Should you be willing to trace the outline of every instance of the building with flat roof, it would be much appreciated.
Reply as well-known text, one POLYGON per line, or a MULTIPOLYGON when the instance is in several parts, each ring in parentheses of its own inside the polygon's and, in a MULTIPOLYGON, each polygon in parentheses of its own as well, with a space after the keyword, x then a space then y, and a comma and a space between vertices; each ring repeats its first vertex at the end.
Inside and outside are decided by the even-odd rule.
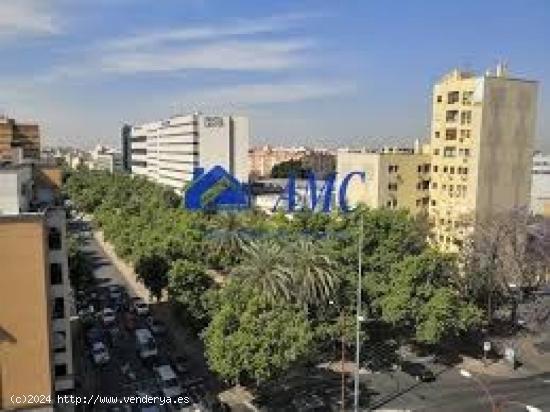
POLYGON ((335 171, 336 156, 334 152, 326 149, 315 149, 303 147, 274 147, 267 145, 267 146, 251 148, 248 153, 250 169, 250 179, 261 179, 270 178, 272 173, 273 167, 281 163, 293 160, 302 162, 304 168, 309 169, 317 176, 322 178, 335 171))
POLYGON ((545 155, 541 153, 537 153, 533 158, 532 179, 531 204, 531 212, 536 215, 541 215, 546 217, 550 217, 550 155, 545 155))
POLYGON ((70 290, 67 251, 66 216, 64 208, 60 207, 59 189, 61 184, 61 171, 53 166, 34 164, 21 164, 0 167, 0 287, 0 301, 2 305, 0 312, 0 409, 38 408, 48 406, 40 403, 16 404, 12 402, 12 395, 40 394, 48 396, 74 388, 71 330, 70 325, 70 290))
POLYGON ((41 146, 39 125, 30 123, 22 123, 10 118, 0 116, 0 161, 11 161, 16 154, 17 148, 21 149, 22 158, 35 159, 40 159, 40 150, 41 146))
POLYGON ((433 239, 446 250, 455 250, 461 246, 473 223, 487 220, 496 213, 519 208, 528 209, 530 201, 532 160, 537 102, 537 82, 510 77, 503 65, 499 65, 495 73, 488 72, 482 76, 455 70, 443 77, 433 88, 431 133, 430 144, 432 150, 430 199, 429 214, 434 228, 433 239))
POLYGON ((429 200, 430 168, 430 155, 419 150, 390 148, 375 151, 342 149, 337 152, 337 176, 344 176, 351 172, 360 171, 365 172, 366 178, 364 183, 356 179, 350 180, 348 188, 348 201, 352 206, 361 203, 372 208, 386 207, 393 209, 406 209, 415 214, 423 212, 427 212, 429 200))
POLYGON ((182 191, 187 183, 193 179, 194 169, 198 167, 208 169, 217 165, 221 166, 238 179, 244 182, 248 181, 248 162, 249 126, 247 117, 235 116, 222 116, 206 115, 198 114, 174 116, 164 120, 132 126, 130 140, 131 170, 132 174, 144 176, 152 180, 170 187, 178 191, 182 191))

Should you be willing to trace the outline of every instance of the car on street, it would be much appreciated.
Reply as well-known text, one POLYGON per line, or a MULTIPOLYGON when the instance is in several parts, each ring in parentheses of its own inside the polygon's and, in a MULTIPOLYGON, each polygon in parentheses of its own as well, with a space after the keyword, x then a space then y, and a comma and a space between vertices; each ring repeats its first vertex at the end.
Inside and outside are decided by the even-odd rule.
POLYGON ((110 357, 107 348, 103 342, 99 341, 92 344, 91 353, 94 364, 98 365, 102 365, 107 363, 110 361, 110 357))
POLYGON ((104 324, 106 325, 110 325, 116 322, 116 315, 114 311, 110 308, 104 308, 102 312, 102 319, 104 324))
POLYGON ((433 372, 423 364, 407 361, 403 361, 401 364, 401 370, 406 373, 415 378, 415 380, 425 382, 430 382, 435 380, 435 376, 433 372))
POLYGON ((183 392, 176 375, 170 365, 165 364, 155 368, 156 378, 162 393, 164 397, 173 398, 181 396, 183 392))
POLYGON ((149 315, 149 306, 141 299, 134 299, 132 304, 134 312, 138 315, 141 316, 145 316, 149 315))
POLYGON ((156 342, 149 329, 140 328, 135 330, 136 344, 138 354, 141 359, 145 360, 149 359, 153 359, 158 356, 158 352, 156 342))
POLYGON ((165 334, 167 329, 166 328, 165 324, 159 320, 155 319, 151 316, 149 316, 146 321, 148 326, 151 331, 153 335, 163 335, 165 334))

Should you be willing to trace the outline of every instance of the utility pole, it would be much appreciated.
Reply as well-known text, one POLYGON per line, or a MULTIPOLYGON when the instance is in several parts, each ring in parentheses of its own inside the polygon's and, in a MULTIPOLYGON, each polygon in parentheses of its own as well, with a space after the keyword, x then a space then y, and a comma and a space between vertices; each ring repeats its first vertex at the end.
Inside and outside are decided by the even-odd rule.
POLYGON ((340 308, 341 334, 342 332, 341 339, 341 410, 344 412, 345 410, 345 368, 344 370, 345 364, 345 320, 343 308, 340 308))
POLYGON ((362 211, 361 213, 360 220, 360 229, 358 243, 358 262, 357 285, 357 296, 356 319, 356 347, 355 370, 354 395, 354 411, 359 412, 359 383, 360 376, 359 372, 360 366, 360 342, 361 344, 360 336, 362 316, 361 315, 362 285, 362 260, 363 238, 363 228, 364 224, 362 211))

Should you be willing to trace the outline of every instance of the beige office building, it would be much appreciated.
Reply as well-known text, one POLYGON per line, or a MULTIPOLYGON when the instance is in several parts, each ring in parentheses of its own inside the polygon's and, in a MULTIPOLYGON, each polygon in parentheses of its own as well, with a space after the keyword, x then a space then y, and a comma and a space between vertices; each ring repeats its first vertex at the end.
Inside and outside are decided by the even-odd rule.
POLYGON ((430 155, 419 150, 390 148, 387 148, 377 151, 340 149, 337 156, 337 176, 342 177, 353 171, 363 171, 367 175, 364 183, 357 179, 350 180, 347 192, 348 196, 348 201, 352 206, 362 203, 372 208, 386 207, 394 209, 406 209, 415 214, 423 212, 427 212, 429 200, 430 172, 430 155))
POLYGON ((443 77, 433 88, 432 121, 430 144, 432 153, 432 172, 429 214, 434 228, 433 232, 434 240, 446 250, 455 250, 462 245, 464 238, 472 228, 472 223, 485 220, 495 213, 517 208, 529 208, 531 175, 537 95, 537 82, 510 77, 500 64, 494 74, 489 72, 481 76, 455 70, 443 77))

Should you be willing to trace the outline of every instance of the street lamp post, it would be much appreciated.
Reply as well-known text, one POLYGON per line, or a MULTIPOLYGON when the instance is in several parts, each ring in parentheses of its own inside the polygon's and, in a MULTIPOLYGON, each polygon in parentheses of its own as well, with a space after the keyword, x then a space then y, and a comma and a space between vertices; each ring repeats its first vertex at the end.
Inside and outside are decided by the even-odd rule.
POLYGON ((362 260, 363 238, 363 215, 361 212, 360 221, 360 229, 358 243, 358 262, 357 285, 357 296, 356 319, 356 345, 355 368, 354 395, 354 411, 359 412, 359 382, 360 376, 359 372, 360 366, 360 340, 361 322, 363 318, 361 314, 362 286, 362 260))

